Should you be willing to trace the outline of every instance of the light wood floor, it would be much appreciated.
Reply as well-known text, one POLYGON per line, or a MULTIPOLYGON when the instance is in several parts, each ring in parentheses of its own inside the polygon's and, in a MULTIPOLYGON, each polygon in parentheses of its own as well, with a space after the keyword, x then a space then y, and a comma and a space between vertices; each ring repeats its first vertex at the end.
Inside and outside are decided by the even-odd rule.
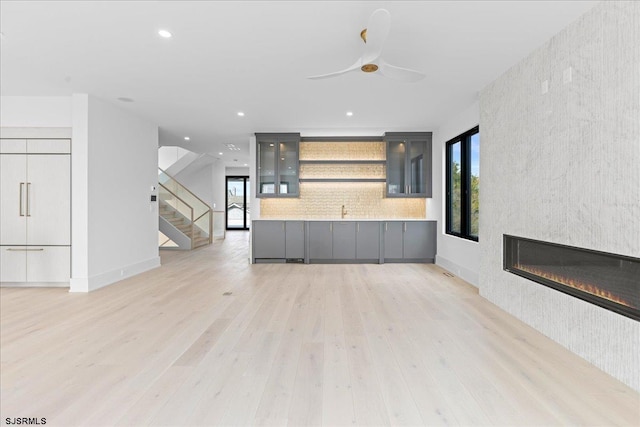
POLYGON ((63 289, 1 289, 1 423, 8 417, 45 417, 48 425, 289 425, 293 426, 384 425, 640 425, 640 395, 479 297, 475 289, 461 280, 443 275, 443 270, 433 265, 404 264, 366 265, 249 265, 247 261, 247 232, 228 232, 226 240, 192 253, 162 252, 163 267, 89 294, 69 294, 63 289))

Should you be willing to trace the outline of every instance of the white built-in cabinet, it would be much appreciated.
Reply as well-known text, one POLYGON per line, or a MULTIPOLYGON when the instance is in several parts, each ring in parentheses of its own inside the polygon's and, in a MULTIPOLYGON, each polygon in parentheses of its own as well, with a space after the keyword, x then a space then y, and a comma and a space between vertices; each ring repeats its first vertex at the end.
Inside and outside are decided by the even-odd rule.
POLYGON ((24 139, 2 138, 0 145, 0 283, 51 283, 70 282, 70 229, 71 225, 70 200, 70 161, 71 139, 24 139))

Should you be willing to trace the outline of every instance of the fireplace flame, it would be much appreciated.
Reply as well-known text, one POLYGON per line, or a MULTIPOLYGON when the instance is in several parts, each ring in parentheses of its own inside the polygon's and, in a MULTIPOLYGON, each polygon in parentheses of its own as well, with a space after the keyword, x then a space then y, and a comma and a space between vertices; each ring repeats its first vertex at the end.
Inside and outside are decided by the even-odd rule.
POLYGON ((590 284, 578 281, 574 279, 549 272, 542 269, 526 265, 517 264, 513 266, 520 270, 555 282, 564 285, 571 287, 596 296, 628 307, 632 307, 631 304, 618 296, 608 291, 602 289, 595 285, 590 284))

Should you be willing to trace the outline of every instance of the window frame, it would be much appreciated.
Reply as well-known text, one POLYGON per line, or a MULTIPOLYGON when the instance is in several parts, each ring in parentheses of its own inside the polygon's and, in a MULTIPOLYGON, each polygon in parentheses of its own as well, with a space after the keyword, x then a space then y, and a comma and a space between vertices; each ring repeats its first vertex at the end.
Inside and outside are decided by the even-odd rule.
POLYGON ((453 138, 445 143, 445 191, 446 195, 445 210, 445 233, 457 237, 477 242, 479 241, 479 237, 471 234, 471 145, 471 140, 472 136, 479 133, 479 125, 476 126, 465 132, 453 138), (453 211, 452 207, 451 174, 451 168, 452 152, 453 146, 460 142, 460 161, 461 189, 460 212, 460 232, 452 230, 452 223, 453 211))

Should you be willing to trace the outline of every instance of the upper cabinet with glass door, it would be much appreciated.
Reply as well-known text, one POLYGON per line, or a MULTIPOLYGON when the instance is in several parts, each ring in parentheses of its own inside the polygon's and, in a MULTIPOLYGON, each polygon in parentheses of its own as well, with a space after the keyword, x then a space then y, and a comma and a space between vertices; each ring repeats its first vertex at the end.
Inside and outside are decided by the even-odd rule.
POLYGON ((299 197, 299 149, 300 133, 256 133, 257 151, 257 180, 256 197, 299 197))
POLYGON ((386 132, 385 137, 387 147, 386 193, 387 197, 421 197, 426 198, 432 196, 432 151, 431 147, 432 141, 432 132, 386 132))

